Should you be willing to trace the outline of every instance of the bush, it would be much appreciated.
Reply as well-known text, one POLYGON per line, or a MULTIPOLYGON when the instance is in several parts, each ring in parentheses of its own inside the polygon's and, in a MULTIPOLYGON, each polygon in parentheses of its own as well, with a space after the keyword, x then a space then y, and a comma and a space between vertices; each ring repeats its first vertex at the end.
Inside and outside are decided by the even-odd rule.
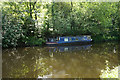
POLYGON ((26 39, 24 39, 26 45, 33 46, 40 46, 44 44, 45 42, 46 41, 42 38, 33 37, 29 37, 26 39))
POLYGON ((2 46, 5 47, 9 47, 9 46, 13 47, 14 45, 14 47, 18 45, 18 41, 23 34, 22 35, 23 32, 21 28, 21 24, 14 24, 11 22, 7 22, 6 25, 2 25, 2 27, 3 33, 2 31, 3 35, 3 39, 2 42, 3 42, 2 46))

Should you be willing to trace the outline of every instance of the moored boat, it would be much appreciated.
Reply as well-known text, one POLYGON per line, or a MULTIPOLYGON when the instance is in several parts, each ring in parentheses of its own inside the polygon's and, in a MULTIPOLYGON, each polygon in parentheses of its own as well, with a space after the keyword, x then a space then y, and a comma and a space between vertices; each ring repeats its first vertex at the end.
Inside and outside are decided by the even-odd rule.
POLYGON ((66 44, 75 43, 79 44, 77 43, 82 43, 91 42, 92 40, 90 35, 84 35, 82 36, 68 36, 62 37, 52 38, 48 38, 47 42, 45 43, 48 45, 60 45, 63 44, 61 45, 66 44))

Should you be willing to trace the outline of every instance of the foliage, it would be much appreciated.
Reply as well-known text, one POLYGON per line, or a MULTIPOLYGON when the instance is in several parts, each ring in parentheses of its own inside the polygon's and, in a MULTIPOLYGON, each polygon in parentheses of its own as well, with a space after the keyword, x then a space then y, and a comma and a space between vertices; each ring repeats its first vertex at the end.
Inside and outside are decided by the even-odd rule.
POLYGON ((41 38, 46 39, 50 37, 65 36, 87 35, 91 35, 94 42, 99 41, 118 40, 120 35, 120 14, 119 16, 120 10, 120 2, 112 2, 114 3, 106 2, 107 3, 99 2, 53 2, 49 3, 31 2, 6 2, 2 3, 3 7, 1 8, 3 11, 3 19, 2 17, 3 31, 4 35, 3 36, 3 41, 4 47, 11 46, 16 46, 18 42, 19 43, 30 44, 32 43, 27 43, 28 38, 31 39, 33 39, 30 37, 37 37, 35 40, 41 38), (12 35, 12 37, 8 36, 8 34, 12 35))
POLYGON ((3 14, 8 12, 4 11, 3 10, 2 23, 3 23, 2 26, 2 30, 3 30, 2 34, 3 38, 2 43, 3 41, 3 47, 14 46, 14 47, 18 45, 18 40, 19 40, 22 35, 23 37, 23 31, 21 26, 22 24, 21 25, 20 20, 17 21, 15 17, 7 14, 3 14))
POLYGON ((6 26, 2 26, 4 27, 3 32, 4 30, 3 41, 3 47, 13 46, 17 46, 17 42, 20 37, 22 34, 22 30, 20 29, 20 25, 13 25, 11 22, 11 25, 10 23, 8 27, 8 25, 6 26), (16 26, 17 26, 17 27, 16 28, 16 26))
POLYGON ((109 66, 108 68, 108 64, 107 62, 106 69, 107 70, 103 70, 101 71, 102 73, 100 76, 100 78, 103 78, 103 79, 100 80, 107 80, 105 79, 104 78, 118 78, 118 76, 120 73, 119 68, 118 70, 119 66, 114 68, 115 69, 110 70, 109 66))
MULTIPOLYGON (((118 31, 119 27, 117 19, 117 17, 119 17, 120 16, 116 14, 118 9, 118 3, 100 3, 96 2, 92 3, 82 2, 84 3, 66 2, 55 2, 57 3, 53 3, 50 5, 49 6, 47 15, 51 15, 47 18, 49 18, 49 28, 54 28, 53 30, 57 32, 60 35, 66 36, 73 35, 92 35, 94 41, 99 41, 114 40, 118 40, 119 31, 118 33, 118 31), (53 10, 55 11, 52 11, 53 10)), ((46 25, 48 26, 47 23, 46 25)))
POLYGON ((23 43, 24 41, 26 45, 31 46, 40 46, 44 44, 45 42, 46 41, 42 38, 33 37, 30 37, 23 39, 23 43))
MULTIPOLYGON (((18 3, 12 2, 4 2, 3 4, 5 5, 1 8, 2 10, 2 21, 3 37, 3 47, 8 47, 13 46, 11 47, 15 46, 14 47, 18 46, 22 43, 24 45, 41 45, 43 43, 43 39, 39 38, 36 40, 37 39, 28 38, 32 36, 37 36, 39 35, 38 30, 35 26, 35 20, 37 19, 36 12, 34 12, 35 15, 33 16, 33 10, 36 11, 40 12, 38 11, 40 10, 35 9, 35 4, 37 3, 29 2, 16 2, 18 3), (28 42, 29 39, 31 42, 28 42), (32 42, 32 40, 33 40, 35 41, 32 42), (41 42, 38 42, 39 41, 41 42)), ((37 5, 37 7, 39 6, 41 5, 37 5)))

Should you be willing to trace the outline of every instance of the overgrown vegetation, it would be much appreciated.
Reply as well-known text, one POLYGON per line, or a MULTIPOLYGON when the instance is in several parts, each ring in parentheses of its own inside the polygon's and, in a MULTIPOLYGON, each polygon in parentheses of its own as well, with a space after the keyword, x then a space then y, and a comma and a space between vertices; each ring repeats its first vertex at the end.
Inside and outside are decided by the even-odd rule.
POLYGON ((102 74, 101 73, 100 78, 103 78, 100 80, 107 80, 107 78, 118 78, 115 80, 120 80, 119 75, 120 75, 120 71, 119 68, 120 66, 115 67, 113 68, 115 69, 110 70, 108 63, 108 61, 106 61, 106 70, 101 70, 102 74))
POLYGON ((2 3, 3 7, 1 8, 2 10, 2 25, 3 33, 2 31, 3 39, 3 47, 15 46, 24 45, 40 45, 44 43, 45 43, 45 39, 49 37, 66 36, 86 35, 91 35, 94 42, 98 41, 96 42, 102 41, 115 40, 119 40, 120 32, 120 2, 111 2, 113 3, 108 2, 104 3, 105 2, 53 2, 49 3, 33 2, 4 2, 2 3))

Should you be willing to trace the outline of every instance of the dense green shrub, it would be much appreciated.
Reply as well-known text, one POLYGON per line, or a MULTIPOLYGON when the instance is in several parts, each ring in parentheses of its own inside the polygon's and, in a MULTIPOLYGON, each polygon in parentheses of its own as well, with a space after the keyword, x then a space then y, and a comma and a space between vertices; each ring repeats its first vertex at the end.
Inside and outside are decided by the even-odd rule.
POLYGON ((16 20, 14 18, 8 21, 8 19, 3 19, 2 30, 3 30, 2 34, 3 32, 2 36, 3 36, 2 44, 3 42, 2 46, 5 47, 14 46, 14 47, 18 45, 18 40, 21 39, 19 38, 23 36, 23 31, 20 23, 15 23, 17 22, 13 20, 16 20))
POLYGON ((30 36, 21 40, 23 40, 24 43, 25 41, 25 45, 30 46, 40 46, 44 44, 45 42, 46 41, 42 38, 38 38, 35 36, 30 36))

